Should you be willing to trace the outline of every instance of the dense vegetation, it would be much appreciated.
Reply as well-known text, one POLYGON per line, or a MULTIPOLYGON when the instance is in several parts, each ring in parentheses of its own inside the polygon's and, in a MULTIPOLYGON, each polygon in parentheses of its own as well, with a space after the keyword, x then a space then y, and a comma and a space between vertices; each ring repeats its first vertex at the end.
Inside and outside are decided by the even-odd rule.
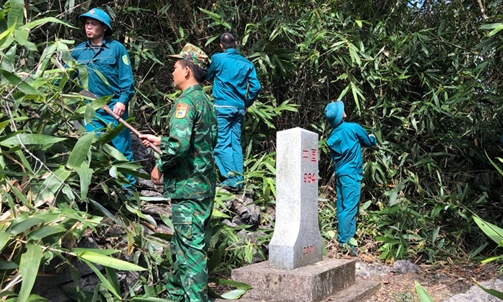
MULTIPOLYGON (((158 222, 141 211, 143 203, 160 201, 123 194, 123 173, 134 173, 139 177, 149 177, 136 171, 146 163, 131 164, 106 143, 119 129, 112 129, 98 138, 83 132, 78 126, 80 121, 89 120, 106 98, 86 105, 70 75, 80 67, 68 59, 71 49, 84 38, 77 16, 93 6, 104 7, 113 16, 114 38, 124 43, 130 52, 134 68, 137 93, 130 106, 133 124, 141 130, 163 134, 163 119, 177 95, 171 85, 169 54, 175 53, 187 42, 202 46, 209 55, 219 51, 217 36, 228 29, 240 40, 240 51, 256 64, 263 90, 246 119, 244 138, 246 186, 255 192, 254 200, 264 211, 264 225, 274 224, 264 210, 274 207, 275 131, 301 126, 320 135, 320 224, 325 240, 333 240, 335 227, 332 167, 324 142, 329 132, 323 116, 323 109, 328 101, 344 98, 349 118, 375 133, 379 141, 379 147, 365 151, 365 172, 358 240, 370 244, 360 247, 387 260, 421 257, 418 261, 470 258, 492 254, 494 245, 479 229, 472 218, 474 212, 490 223, 501 225, 503 214, 503 179, 491 162, 500 163, 502 147, 499 138, 503 131, 503 34, 503 6, 501 0, 419 1, 317 1, 254 0, 238 1, 133 1, 7 0, 0 9, 0 92, 2 96, 0 122, 0 295, 25 301, 29 295, 39 266, 57 259, 70 266, 75 257, 89 264, 103 283, 91 296, 120 299, 159 296, 170 265, 164 235, 146 234, 141 224, 158 222), (124 232, 112 240, 109 250, 75 249, 82 237, 102 233, 110 221, 119 226, 124 232), (120 288, 114 269, 98 270, 95 264, 135 271, 146 267, 134 290, 120 288), (131 263, 120 262, 111 254, 123 254, 131 263)), ((222 225, 219 220, 226 216, 223 201, 229 196, 219 195, 212 240, 212 271, 221 273, 251 261, 253 251, 270 238, 271 229, 264 229, 258 242, 244 242, 235 235, 239 231, 222 225)), ((163 222, 169 225, 169 217, 163 217, 163 222)))

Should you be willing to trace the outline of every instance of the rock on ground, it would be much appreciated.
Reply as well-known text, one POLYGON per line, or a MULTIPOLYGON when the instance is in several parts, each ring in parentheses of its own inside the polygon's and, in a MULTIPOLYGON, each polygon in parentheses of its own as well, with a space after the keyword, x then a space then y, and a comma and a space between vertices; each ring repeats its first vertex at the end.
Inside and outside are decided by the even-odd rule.
MULTIPOLYGON (((467 292, 462 294, 458 294, 448 299, 444 300, 444 302, 498 302, 502 301, 502 300, 485 292, 478 286, 474 284, 467 292)), ((488 281, 480 282, 480 285, 487 289, 493 289, 503 293, 503 280, 499 279, 494 279, 488 281)))

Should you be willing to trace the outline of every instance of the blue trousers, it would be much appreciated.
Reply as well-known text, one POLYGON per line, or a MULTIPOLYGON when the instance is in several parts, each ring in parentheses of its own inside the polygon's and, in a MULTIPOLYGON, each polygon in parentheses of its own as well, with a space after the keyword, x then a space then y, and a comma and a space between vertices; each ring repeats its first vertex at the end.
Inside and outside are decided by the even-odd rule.
MULTIPOLYGON (((127 129, 125 129, 121 132, 111 140, 111 144, 126 157, 128 161, 133 162, 134 160, 132 148, 132 141, 130 131, 127 129)), ((92 132, 94 131, 98 133, 100 132, 102 128, 106 127, 101 120, 102 119, 108 124, 113 123, 114 128, 120 123, 113 118, 113 117, 107 114, 101 114, 97 113, 95 118, 89 124, 85 125, 86 132, 92 132)), ((136 184, 136 178, 129 174, 124 175, 128 180, 130 185, 136 184)), ((126 112, 122 117, 124 120, 128 118, 128 114, 126 112)))
POLYGON ((338 231, 338 242, 341 244, 347 243, 356 233, 356 216, 358 212, 358 203, 360 198, 361 186, 361 180, 353 176, 344 175, 336 177, 336 187, 337 199, 336 203, 337 209, 338 231))
POLYGON ((215 106, 217 114, 218 128, 217 144, 214 150, 215 160, 222 179, 221 184, 237 188, 242 188, 243 176, 243 154, 241 144, 241 131, 245 113, 245 109, 240 109, 236 107, 226 106, 215 106))

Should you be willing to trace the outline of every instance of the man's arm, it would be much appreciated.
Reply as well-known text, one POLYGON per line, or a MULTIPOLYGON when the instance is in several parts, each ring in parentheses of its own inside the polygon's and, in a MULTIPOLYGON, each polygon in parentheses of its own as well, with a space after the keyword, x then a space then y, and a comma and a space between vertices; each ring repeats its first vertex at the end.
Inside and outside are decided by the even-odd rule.
POLYGON ((128 101, 131 99, 134 94, 134 77, 131 64, 130 58, 125 47, 121 43, 118 49, 119 49, 118 56, 119 81, 120 89, 120 94, 118 102, 123 103, 121 104, 127 105, 128 101))
POLYGON ((186 102, 177 100, 173 109, 174 111, 170 113, 169 135, 161 138, 161 144, 160 144, 162 152, 161 158, 162 164, 162 171, 165 171, 178 164, 182 159, 186 157, 189 151, 194 119, 196 114, 196 110, 191 102, 186 102))
POLYGON ((216 64, 214 60, 213 59, 208 69, 206 77, 206 80, 209 81, 213 80, 213 79, 215 75, 215 68, 216 64))
POLYGON ((355 128, 356 134, 361 144, 366 147, 370 147, 376 145, 377 141, 376 137, 372 134, 368 134, 366 130, 361 126, 360 125, 355 123, 355 128))
POLYGON ((261 87, 260 83, 258 80, 255 68, 253 66, 252 69, 248 77, 248 90, 246 103, 246 107, 250 107, 256 99, 260 91, 261 87))

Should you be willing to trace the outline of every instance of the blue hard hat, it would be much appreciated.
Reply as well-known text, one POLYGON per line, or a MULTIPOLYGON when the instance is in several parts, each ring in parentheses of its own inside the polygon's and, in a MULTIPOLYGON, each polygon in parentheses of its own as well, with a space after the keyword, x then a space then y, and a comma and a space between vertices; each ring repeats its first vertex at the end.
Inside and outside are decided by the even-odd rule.
POLYGON ((342 101, 338 100, 339 101, 329 103, 325 108, 325 116, 333 128, 339 126, 342 122, 344 114, 344 105, 342 101))
POLYGON ((111 19, 109 15, 104 11, 98 8, 94 8, 85 13, 80 15, 79 18, 81 21, 85 21, 86 18, 91 18, 99 21, 105 24, 108 28, 107 35, 111 35, 113 31, 111 25, 111 19))

